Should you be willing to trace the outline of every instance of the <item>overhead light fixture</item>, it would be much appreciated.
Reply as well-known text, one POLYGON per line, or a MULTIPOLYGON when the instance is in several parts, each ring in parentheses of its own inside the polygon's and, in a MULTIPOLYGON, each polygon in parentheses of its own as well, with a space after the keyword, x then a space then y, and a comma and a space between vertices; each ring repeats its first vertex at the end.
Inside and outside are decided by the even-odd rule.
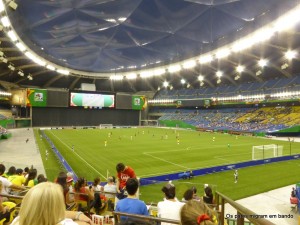
POLYGON ((26 47, 24 46, 25 45, 19 42, 16 44, 16 45, 21 52, 24 52, 26 49, 26 47))
POLYGON ((244 66, 240 65, 238 66, 237 66, 236 70, 238 73, 242 73, 244 70, 244 66))
POLYGON ((31 74, 28 74, 27 77, 29 80, 33 80, 33 78, 31 74))
POLYGON ((296 57, 297 53, 297 52, 292 50, 288 50, 285 54, 286 59, 290 60, 296 57))
POLYGON ((24 72, 21 70, 19 70, 18 73, 22 78, 24 76, 24 72))
POLYGON ((5 7, 2 0, 0 0, 0 12, 4 12, 5 11, 5 7))
POLYGON ((256 76, 258 76, 262 74, 262 72, 263 71, 259 70, 256 72, 256 76))
POLYGON ((140 74, 140 77, 145 78, 152 77, 153 75, 153 71, 147 70, 146 71, 142 71, 140 74))
MULTIPOLYGON (((65 75, 69 75, 71 73, 67 70, 61 69, 58 69, 57 72, 65 75)), ((122 78, 123 80, 123 75, 122 78)))
POLYGON ((183 68, 187 69, 192 68, 196 66, 196 61, 194 60, 190 60, 183 63, 183 68))
POLYGON ((224 48, 219 50, 216 52, 216 58, 219 59, 224 58, 230 55, 230 50, 228 48, 224 48))
POLYGON ((202 64, 208 63, 212 61, 213 60, 213 56, 210 54, 206 54, 208 55, 204 55, 199 58, 199 63, 202 64))
POLYGON ((135 73, 131 73, 129 74, 128 74, 125 76, 127 80, 128 79, 136 79, 137 78, 137 74, 135 73))
POLYGON ((284 62, 281 66, 281 69, 284 70, 288 68, 289 66, 289 64, 285 62, 285 64, 284 62))
POLYGON ((178 64, 174 64, 176 65, 171 65, 168 67, 168 71, 171 73, 173 73, 177 72, 181 70, 181 66, 178 64))
POLYGON ((181 79, 181 84, 185 84, 187 82, 183 79, 181 79))
POLYGON ((218 71, 217 70, 216 75, 218 78, 222 77, 223 74, 222 71, 218 71))
POLYGON ((258 63, 259 66, 262 67, 266 66, 267 64, 267 60, 263 59, 260 59, 258 63))
POLYGON ((55 71, 55 67, 51 65, 47 65, 46 68, 50 70, 55 71))
POLYGON ((15 4, 15 1, 10 1, 8 5, 13 9, 16 10, 18 6, 16 2, 15 4))
POLYGON ((110 80, 123 80, 123 75, 112 75, 111 77, 110 75, 110 80))
POLYGON ((15 67, 11 64, 10 65, 9 63, 8 68, 13 71, 15 70, 15 67))
POLYGON ((163 84, 164 87, 168 87, 169 83, 166 81, 164 81, 163 84))
POLYGON ((234 77, 234 80, 238 80, 240 77, 241 76, 237 75, 234 77))
POLYGON ((203 81, 204 80, 204 76, 203 75, 199 75, 198 78, 199 81, 203 81))
POLYGON ((9 30, 11 31, 7 32, 7 34, 12 41, 14 42, 18 40, 18 39, 15 32, 13 30, 9 30))
POLYGON ((2 25, 5 27, 9 27, 10 26, 10 22, 8 17, 6 16, 5 16, 1 18, 2 25))

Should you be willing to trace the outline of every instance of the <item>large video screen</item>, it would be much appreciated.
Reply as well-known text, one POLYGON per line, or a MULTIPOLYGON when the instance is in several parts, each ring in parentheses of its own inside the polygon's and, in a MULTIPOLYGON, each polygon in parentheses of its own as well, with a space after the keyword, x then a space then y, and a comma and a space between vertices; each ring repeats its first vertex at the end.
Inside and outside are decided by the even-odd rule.
POLYGON ((88 92, 70 92, 70 106, 73 107, 79 107, 99 109, 106 108, 115 108, 115 96, 114 94, 98 93, 92 92, 94 93, 88 92))

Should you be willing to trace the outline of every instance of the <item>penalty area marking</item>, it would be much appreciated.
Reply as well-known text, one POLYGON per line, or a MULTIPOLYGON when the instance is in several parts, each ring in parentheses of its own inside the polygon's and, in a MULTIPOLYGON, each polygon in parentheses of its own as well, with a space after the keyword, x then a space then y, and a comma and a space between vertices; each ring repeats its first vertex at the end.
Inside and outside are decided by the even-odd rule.
POLYGON ((96 172, 99 173, 106 181, 106 177, 98 171, 90 164, 77 153, 74 151, 72 151, 72 149, 64 142, 51 131, 50 132, 62 143, 75 154, 91 168, 96 172))
POLYGON ((186 169, 190 169, 189 168, 175 163, 169 161, 161 158, 160 157, 156 157, 152 155, 145 152, 146 153, 142 153, 144 154, 159 160, 173 165, 186 169))

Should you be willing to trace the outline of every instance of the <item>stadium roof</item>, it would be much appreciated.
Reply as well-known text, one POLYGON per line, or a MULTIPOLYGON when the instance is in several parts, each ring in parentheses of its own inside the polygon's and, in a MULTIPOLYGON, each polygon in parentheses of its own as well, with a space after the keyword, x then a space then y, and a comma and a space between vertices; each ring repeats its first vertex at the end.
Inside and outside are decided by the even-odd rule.
POLYGON ((97 90, 125 92, 154 91, 163 85, 163 81, 168 81, 171 88, 178 89, 184 87, 199 88, 202 82, 202 86, 234 85, 244 82, 260 82, 271 79, 295 76, 300 70, 300 66, 297 53, 300 45, 298 17, 293 14, 287 19, 276 23, 277 19, 299 6, 299 0, 148 0, 26 0, 0 1, 4 2, 6 10, 1 13, 1 21, 4 28, 0 35, 0 81, 4 89, 10 89, 16 85, 25 87, 29 86, 45 88, 54 87, 72 89, 80 88, 81 83, 95 83, 97 90), (296 58, 288 60, 284 57, 287 50, 294 50, 296 58), (261 69, 258 65, 259 59, 266 59, 268 64, 261 69), (208 56, 214 57, 212 62, 204 63, 208 56), (6 25, 4 19, 7 14, 11 24, 6 25), (263 27, 265 32, 252 34, 263 27), (242 40, 239 51, 234 47, 242 40), (203 75, 203 80, 199 82, 199 75, 203 75), (247 42, 243 39, 250 34, 247 42), (295 26, 287 27, 295 22, 295 26), (218 71, 221 78, 216 77, 218 71))

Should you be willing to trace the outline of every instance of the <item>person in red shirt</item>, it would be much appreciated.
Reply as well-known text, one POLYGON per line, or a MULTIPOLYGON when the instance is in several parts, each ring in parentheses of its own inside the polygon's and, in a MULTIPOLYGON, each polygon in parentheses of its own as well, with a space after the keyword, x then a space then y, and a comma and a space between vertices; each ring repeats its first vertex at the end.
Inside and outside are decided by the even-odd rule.
POLYGON ((123 163, 119 163, 116 165, 117 175, 117 183, 116 181, 117 190, 118 194, 117 195, 118 199, 121 199, 126 198, 126 195, 124 194, 126 186, 126 183, 129 178, 136 178, 136 175, 134 171, 131 167, 127 166, 126 167, 123 163))

